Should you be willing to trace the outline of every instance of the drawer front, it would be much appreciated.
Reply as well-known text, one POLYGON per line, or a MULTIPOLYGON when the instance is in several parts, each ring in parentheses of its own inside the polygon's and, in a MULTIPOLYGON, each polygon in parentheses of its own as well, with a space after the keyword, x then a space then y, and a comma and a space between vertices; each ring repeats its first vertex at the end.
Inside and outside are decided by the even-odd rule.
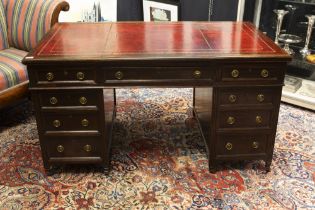
POLYGON ((146 68, 140 67, 138 68, 111 68, 105 70, 105 80, 122 80, 120 81, 129 80, 188 80, 209 79, 213 79, 213 75, 215 74, 213 70, 205 69, 198 67, 192 68, 194 67, 169 67, 171 68, 164 67, 146 68))
POLYGON ((74 131, 95 130, 99 130, 99 123, 98 119, 97 112, 93 113, 85 113, 87 114, 81 113, 66 114, 52 113, 44 113, 43 116, 43 126, 46 131, 74 131))
POLYGON ((275 68, 261 67, 245 67, 229 66, 222 69, 221 74, 221 79, 222 81, 231 82, 235 82, 240 81, 238 82, 245 81, 259 81, 263 82, 264 81, 268 82, 273 81, 282 81, 283 76, 284 74, 284 70, 275 68))
POLYGON ((101 155, 100 140, 99 138, 77 137, 61 137, 57 138, 46 138, 45 141, 45 145, 47 154, 49 158, 56 157, 100 157, 101 155))
POLYGON ((97 79, 96 78, 96 70, 94 69, 58 69, 44 70, 38 69, 40 70, 32 70, 35 75, 36 80, 34 84, 54 84, 65 83, 65 85, 68 81, 69 85, 72 85, 77 83, 80 84, 96 84, 97 79))
POLYGON ((266 153, 266 148, 268 140, 268 135, 249 135, 245 134, 247 135, 219 135, 218 140, 216 144, 216 155, 243 155, 252 154, 250 155, 266 153))
POLYGON ((79 90, 73 90, 69 91, 65 90, 61 90, 57 91, 49 91, 41 92, 39 95, 40 105, 43 106, 48 107, 69 106, 97 106, 98 102, 97 92, 95 91, 79 90))
POLYGON ((218 118, 219 128, 234 128, 253 127, 270 127, 271 111, 267 110, 239 110, 237 111, 220 111, 219 114, 218 118))
POLYGON ((222 89, 220 92, 220 96, 219 101, 220 105, 231 105, 235 104, 239 105, 244 104, 273 104, 274 102, 274 98, 280 94, 281 89, 279 88, 243 88, 245 89, 239 88, 228 88, 226 89, 222 89))

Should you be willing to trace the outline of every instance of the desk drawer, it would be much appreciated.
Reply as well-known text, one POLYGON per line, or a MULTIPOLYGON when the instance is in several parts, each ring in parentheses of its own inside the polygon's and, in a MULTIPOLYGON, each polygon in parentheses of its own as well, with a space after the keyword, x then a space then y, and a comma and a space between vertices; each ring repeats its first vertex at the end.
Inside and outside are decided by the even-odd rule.
POLYGON ((234 110, 232 111, 220 111, 218 115, 218 127, 221 128, 238 128, 257 127, 270 127, 271 113, 273 113, 269 110, 234 110))
POLYGON ((96 78, 96 70, 92 68, 90 69, 70 68, 68 69, 49 69, 51 70, 33 69, 31 71, 34 76, 35 80, 36 81, 31 81, 31 84, 52 85, 57 84, 67 84, 71 85, 80 84, 96 84, 97 79, 96 78))
POLYGON ((80 113, 74 113, 70 114, 60 113, 46 112, 42 114, 43 116, 43 128, 47 131, 78 131, 93 130, 98 131, 99 129, 99 116, 96 114, 99 112, 87 113, 82 112, 80 113))
POLYGON ((275 102, 274 103, 275 97, 276 99, 279 93, 280 95, 281 88, 275 87, 277 88, 264 88, 258 87, 260 88, 225 88, 220 90, 220 94, 219 101, 220 105, 231 105, 235 104, 239 105, 266 104, 274 104, 275 102))
POLYGON ((219 135, 219 138, 216 144, 216 155, 222 156, 239 155, 249 155, 262 154, 266 153, 266 149, 268 140, 268 135, 251 135, 248 134, 244 135, 219 135))
POLYGON ((100 142, 101 138, 83 137, 61 137, 57 138, 55 137, 53 138, 46 138, 45 141, 45 148, 49 158, 58 157, 99 157, 101 156, 101 152, 102 150, 100 142))
POLYGON ((247 67, 231 66, 227 66, 222 69, 221 74, 221 79, 222 81, 231 82, 252 81, 269 82, 275 81, 274 82, 283 80, 284 70, 280 68, 279 69, 272 67, 274 68, 264 67, 247 67))
POLYGON ((44 90, 46 91, 39 94, 40 106, 50 107, 71 106, 97 106, 99 101, 98 96, 98 92, 96 91, 80 90, 72 90, 70 91, 66 90, 50 91, 44 90))
POLYGON ((111 68, 105 70, 105 81, 112 80, 117 80, 121 81, 128 80, 132 80, 136 81, 141 80, 192 80, 209 79, 213 79, 214 71, 212 70, 202 68, 198 67, 158 67, 146 68, 142 67, 136 68, 111 68))

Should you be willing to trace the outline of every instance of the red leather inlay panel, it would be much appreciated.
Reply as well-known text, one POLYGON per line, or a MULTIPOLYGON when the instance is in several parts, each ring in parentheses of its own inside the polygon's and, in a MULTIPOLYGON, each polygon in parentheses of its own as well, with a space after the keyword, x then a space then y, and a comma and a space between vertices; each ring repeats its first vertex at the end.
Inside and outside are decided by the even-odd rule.
POLYGON ((249 54, 272 54, 285 55, 285 53, 268 38, 260 33, 250 24, 246 23, 224 22, 189 22, 167 23, 155 23, 135 22, 123 23, 99 23, 95 24, 81 23, 69 23, 59 24, 40 46, 34 51, 33 58, 40 58, 54 56, 66 58, 69 57, 74 59, 83 57, 94 58, 100 58, 123 57, 127 56, 138 57, 154 56, 161 57, 179 57, 193 54, 198 57, 227 55, 242 56, 249 54))

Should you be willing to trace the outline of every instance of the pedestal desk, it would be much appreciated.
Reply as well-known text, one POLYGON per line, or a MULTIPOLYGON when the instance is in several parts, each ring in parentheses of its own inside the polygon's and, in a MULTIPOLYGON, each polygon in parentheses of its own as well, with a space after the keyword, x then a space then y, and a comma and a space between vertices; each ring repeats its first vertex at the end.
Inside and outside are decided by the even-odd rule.
POLYGON ((281 93, 286 65, 291 58, 268 38, 260 32, 250 23, 218 22, 188 22, 166 23, 122 22, 120 23, 66 23, 58 24, 48 33, 35 50, 28 54, 22 62, 27 65, 29 74, 31 95, 35 107, 37 124, 44 165, 46 169, 58 164, 97 164, 103 166, 107 172, 110 167, 110 152, 113 124, 115 116, 115 88, 128 87, 194 87, 194 108, 201 132, 206 144, 209 161, 209 170, 214 171, 217 163, 221 161, 261 159, 265 161, 267 171, 269 171, 273 153, 281 93))

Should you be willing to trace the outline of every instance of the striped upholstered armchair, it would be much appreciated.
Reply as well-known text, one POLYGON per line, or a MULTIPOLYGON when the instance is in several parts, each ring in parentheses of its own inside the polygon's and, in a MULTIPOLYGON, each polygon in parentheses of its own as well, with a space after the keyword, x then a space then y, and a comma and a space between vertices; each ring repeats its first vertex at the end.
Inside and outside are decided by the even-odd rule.
POLYGON ((25 97, 28 92, 28 77, 26 67, 21 62, 26 53, 33 49, 49 29, 58 21, 58 17, 61 10, 65 11, 69 11, 69 4, 63 0, 0 0, 0 109, 9 105, 25 97))

